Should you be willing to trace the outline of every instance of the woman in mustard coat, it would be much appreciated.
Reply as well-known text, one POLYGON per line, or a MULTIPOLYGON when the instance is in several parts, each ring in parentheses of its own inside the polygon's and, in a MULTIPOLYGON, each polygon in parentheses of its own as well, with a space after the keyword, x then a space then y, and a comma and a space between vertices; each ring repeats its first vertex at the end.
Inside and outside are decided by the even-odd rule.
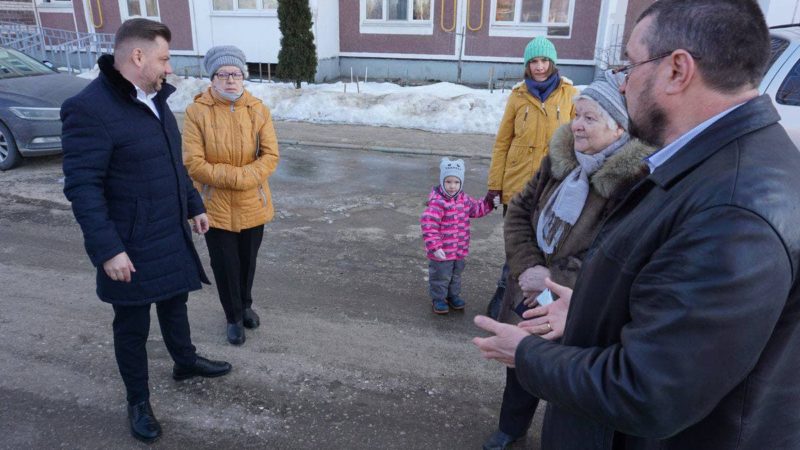
MULTIPOLYGON (((552 42, 541 36, 528 42, 524 52, 524 79, 512 89, 500 125, 493 150, 488 179, 489 196, 501 196, 504 217, 511 198, 520 191, 535 174, 548 150, 548 145, 556 129, 572 120, 576 114, 573 99, 578 92, 569 79, 560 75, 557 68, 557 52, 552 42)), ((504 264, 496 291, 487 308, 487 315, 496 319, 503 296, 508 276, 508 265, 504 264)))
POLYGON ((218 46, 209 50, 204 59, 205 70, 211 75, 212 85, 196 97, 193 104, 187 107, 183 133, 184 163, 204 201, 211 228, 205 236, 215 280, 227 323, 227 340, 237 346, 245 342, 244 328, 257 328, 260 322, 259 316, 252 310, 252 289, 258 251, 262 241, 264 224, 272 219, 274 212, 267 178, 276 170, 279 159, 278 146, 269 109, 262 102, 244 89, 243 82, 246 72, 245 54, 234 46, 218 46))

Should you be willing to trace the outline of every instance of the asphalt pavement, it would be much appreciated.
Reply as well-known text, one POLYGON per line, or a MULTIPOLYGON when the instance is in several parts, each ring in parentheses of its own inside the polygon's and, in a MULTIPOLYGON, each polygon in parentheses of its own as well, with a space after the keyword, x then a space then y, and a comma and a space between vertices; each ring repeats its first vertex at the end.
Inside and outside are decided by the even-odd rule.
MULTIPOLYGON (((169 377, 172 364, 153 316, 148 347, 153 408, 164 429, 164 436, 152 447, 168 449, 198 448, 335 449, 477 449, 496 426, 506 370, 498 363, 482 360, 470 340, 481 333, 471 324, 493 293, 503 257, 501 213, 473 220, 471 249, 464 277, 465 311, 441 317, 432 314, 427 291, 427 264, 417 222, 429 190, 438 180, 438 153, 467 158, 465 191, 474 196, 484 195, 492 136, 467 137, 397 129, 276 122, 282 161, 270 181, 277 216, 266 227, 254 284, 255 308, 263 318, 261 328, 248 332, 246 344, 237 348, 226 343, 224 317, 213 285, 190 294, 189 312, 193 341, 203 356, 231 361, 233 373, 219 379, 176 382, 169 377)), ((0 174, 0 347, 0 449, 76 448, 143 448, 129 436, 126 422, 124 390, 114 361, 110 306, 96 299, 94 271, 83 249, 82 236, 64 196, 60 156, 28 160, 20 168, 0 174)), ((537 449, 541 407, 531 433, 512 448, 537 449)), ((195 244, 209 274, 208 253, 203 238, 195 237, 195 244)))
MULTIPOLYGON (((392 153, 445 156, 476 159, 490 159, 492 147, 494 143, 494 135, 438 133, 411 129, 342 124, 322 124, 306 122, 274 121, 277 136, 281 145, 299 145, 350 150, 365 150, 392 153)), ((175 115, 181 125, 183 121, 183 114, 179 113, 175 115)))

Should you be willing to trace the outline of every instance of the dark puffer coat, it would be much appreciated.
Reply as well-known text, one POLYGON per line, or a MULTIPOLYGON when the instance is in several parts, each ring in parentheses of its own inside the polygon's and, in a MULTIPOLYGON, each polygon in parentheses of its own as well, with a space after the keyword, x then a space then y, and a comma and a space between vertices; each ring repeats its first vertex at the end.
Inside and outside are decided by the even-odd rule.
POLYGON ((204 212, 201 198, 192 185, 182 162, 180 133, 174 117, 165 100, 176 88, 166 83, 154 98, 161 120, 144 104, 136 99, 135 88, 113 66, 113 56, 103 55, 98 62, 102 73, 94 81, 77 95, 64 102, 61 112, 65 183, 64 193, 72 203, 73 212, 83 232, 86 251, 97 270, 97 293, 101 300, 114 304, 125 305, 144 304, 166 299, 201 287, 201 282, 209 283, 193 244, 188 219, 204 212), (121 252, 127 252, 136 270, 130 283, 110 280, 102 268, 103 263, 121 252))
POLYGON ((513 197, 508 209, 504 224, 506 255, 510 270, 510 276, 499 318, 503 322, 517 322, 521 318, 511 310, 523 300, 518 278, 526 269, 539 265, 549 268, 553 281, 570 287, 574 285, 585 254, 596 234, 602 221, 619 202, 633 185, 647 175, 647 167, 643 159, 655 150, 635 138, 629 141, 613 155, 605 160, 603 165, 590 178, 590 191, 583 209, 575 225, 567 228, 561 241, 552 255, 546 255, 539 249, 536 238, 536 229, 541 211, 563 181, 578 164, 574 151, 574 138, 569 125, 564 125, 556 131, 549 145, 550 151, 537 175, 530 180, 520 194, 513 197))

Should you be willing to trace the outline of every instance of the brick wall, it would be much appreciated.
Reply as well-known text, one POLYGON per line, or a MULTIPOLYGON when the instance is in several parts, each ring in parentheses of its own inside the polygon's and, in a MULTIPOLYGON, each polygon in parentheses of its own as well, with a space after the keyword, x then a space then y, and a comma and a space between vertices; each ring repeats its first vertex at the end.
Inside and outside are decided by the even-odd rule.
POLYGON ((33 9, 33 0, 4 0, 0 2, 0 21, 8 21, 26 24, 35 25, 36 21, 33 9))
POLYGON ((0 10, 0 21, 7 21, 31 25, 36 25, 35 17, 33 12, 23 11, 14 11, 0 10))

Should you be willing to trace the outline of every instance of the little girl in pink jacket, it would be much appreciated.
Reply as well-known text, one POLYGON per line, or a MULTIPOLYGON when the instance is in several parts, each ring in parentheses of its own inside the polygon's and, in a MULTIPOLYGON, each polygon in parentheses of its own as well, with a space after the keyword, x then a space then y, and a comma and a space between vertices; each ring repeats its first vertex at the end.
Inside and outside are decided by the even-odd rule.
POLYGON ((483 217, 493 210, 493 202, 489 196, 480 200, 474 199, 462 191, 465 169, 463 160, 451 160, 443 157, 440 164, 440 172, 439 185, 432 188, 426 207, 420 218, 420 223, 429 262, 429 292, 432 300, 433 312, 437 314, 447 314, 450 308, 461 311, 466 304, 460 297, 461 285, 461 276, 465 265, 464 258, 468 255, 470 235, 470 218, 483 217))

